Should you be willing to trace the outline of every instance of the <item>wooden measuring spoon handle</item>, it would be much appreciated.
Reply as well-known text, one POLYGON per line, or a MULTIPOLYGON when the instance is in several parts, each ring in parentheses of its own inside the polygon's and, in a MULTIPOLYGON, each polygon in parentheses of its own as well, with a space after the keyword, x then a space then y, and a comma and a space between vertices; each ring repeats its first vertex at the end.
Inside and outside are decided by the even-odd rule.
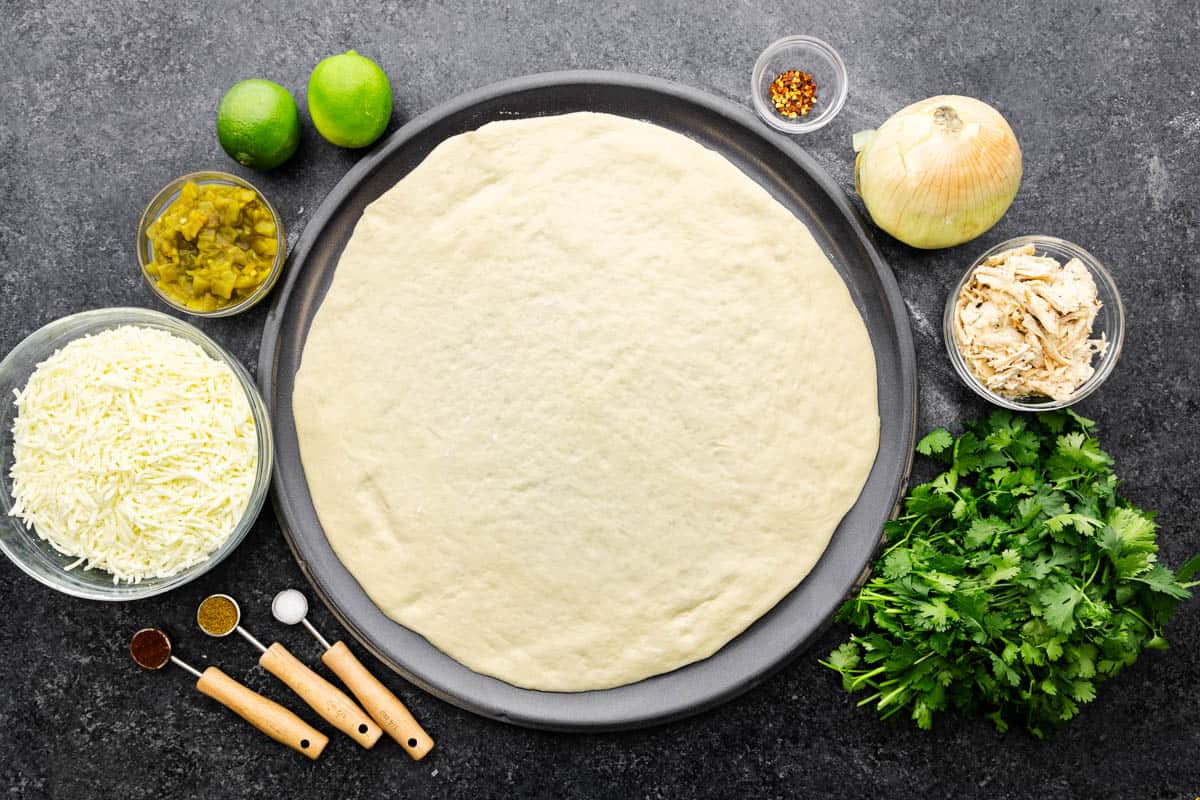
POLYGON ((242 685, 215 667, 208 667, 198 680, 196 686, 199 691, 230 709, 263 733, 314 760, 318 758, 328 743, 328 738, 286 708, 242 685))
POLYGON ((344 643, 339 641, 324 653, 322 660, 345 684, 373 717, 391 737, 397 741, 414 760, 420 760, 433 748, 434 743, 403 703, 369 672, 344 643))
POLYGON ((279 643, 273 643, 262 655, 259 662, 265 669, 285 683, 322 717, 339 730, 352 738, 363 747, 369 749, 374 746, 382 734, 382 730, 349 696, 297 659, 279 643))

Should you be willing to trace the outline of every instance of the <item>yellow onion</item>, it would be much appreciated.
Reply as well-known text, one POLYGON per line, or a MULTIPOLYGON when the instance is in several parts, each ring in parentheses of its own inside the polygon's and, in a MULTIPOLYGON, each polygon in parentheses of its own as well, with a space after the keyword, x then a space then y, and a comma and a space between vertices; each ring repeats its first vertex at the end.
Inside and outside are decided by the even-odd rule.
POLYGON ((989 230, 1006 212, 1018 189, 1022 172, 1021 150, 1012 130, 1001 114, 984 102, 964 96, 935 96, 902 108, 877 129, 854 134, 856 152, 855 185, 873 221, 890 235, 916 248, 931 249, 949 247, 968 241, 989 230))

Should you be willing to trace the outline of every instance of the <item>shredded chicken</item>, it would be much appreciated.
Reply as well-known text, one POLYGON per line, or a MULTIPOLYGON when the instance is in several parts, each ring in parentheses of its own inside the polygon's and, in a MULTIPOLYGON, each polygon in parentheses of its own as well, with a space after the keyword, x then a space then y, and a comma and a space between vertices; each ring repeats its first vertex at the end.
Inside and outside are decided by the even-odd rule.
POLYGON ((957 299, 953 323, 956 345, 971 372, 991 391, 1010 398, 1041 396, 1066 401, 1093 373, 1092 359, 1108 347, 1105 337, 1092 338, 1093 323, 1101 307, 1094 280, 1085 265, 1074 257, 1064 265, 1052 258, 1036 256, 1034 246, 1030 244, 993 255, 977 268, 957 299))

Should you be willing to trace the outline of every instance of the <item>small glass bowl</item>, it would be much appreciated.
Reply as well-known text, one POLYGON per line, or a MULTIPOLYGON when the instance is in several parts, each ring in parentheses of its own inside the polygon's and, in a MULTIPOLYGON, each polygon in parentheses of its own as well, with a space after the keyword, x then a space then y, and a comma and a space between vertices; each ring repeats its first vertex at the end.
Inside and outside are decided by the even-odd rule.
POLYGON ((273 462, 273 438, 268 412, 252 378, 237 359, 192 325, 157 311, 135 308, 110 308, 79 313, 51 322, 24 339, 0 363, 0 548, 20 569, 43 584, 71 596, 100 601, 129 601, 157 595, 188 583, 216 566, 240 544, 258 517, 269 489, 273 462), (229 365, 246 395, 257 428, 258 458, 255 480, 246 509, 228 538, 205 560, 167 578, 148 578, 138 583, 114 583, 111 574, 100 569, 66 568, 77 559, 63 555, 15 516, 9 516, 14 503, 10 473, 13 461, 13 422, 17 412, 14 391, 23 388, 38 365, 72 340, 119 326, 131 324, 163 330, 199 345, 208 355, 229 365))
POLYGON ((168 183, 150 202, 143 214, 138 227, 136 252, 143 277, 159 299, 174 309, 198 317, 226 317, 245 311, 259 303, 270 291, 280 276, 286 259, 286 237, 281 216, 261 191, 247 181, 233 174, 217 171, 201 171, 184 175, 168 183), (199 184, 217 184, 232 185, 252 190, 270 212, 276 228, 277 249, 274 261, 266 280, 249 295, 238 302, 213 311, 198 311, 182 305, 162 292, 157 285, 157 281, 146 268, 154 259, 153 246, 149 237, 149 228, 154 222, 179 195, 184 185, 190 181, 199 184))
POLYGON ((788 134, 802 134, 814 131, 828 124, 840 112, 847 98, 848 78, 845 64, 837 52, 827 43, 815 37, 798 35, 783 38, 768 46, 759 57, 753 69, 751 91, 754 108, 762 120, 774 128, 788 134), (770 85, 780 73, 793 69, 801 70, 811 74, 816 85, 816 101, 809 114, 792 119, 784 117, 775 109, 770 96, 770 85))
POLYGON ((1099 260, 1078 245, 1056 237, 1041 235, 1030 235, 1015 238, 995 245, 977 258, 966 271, 950 294, 945 307, 943 319, 943 335, 951 363, 962 381, 978 395, 996 405, 1012 410, 1030 412, 1057 410, 1070 406, 1094 393, 1111 373, 1119 357, 1124 340, 1125 312, 1119 293, 1111 275, 1099 260), (954 319, 957 299, 977 268, 992 255, 1030 243, 1034 245, 1036 255, 1052 257, 1063 264, 1076 257, 1087 267, 1095 282, 1101 307, 1093 326, 1092 337, 1104 336, 1108 343, 1107 350, 1093 359, 1094 373, 1066 400, 1055 400, 1045 397, 1013 398, 999 395, 986 388, 970 370, 955 342, 954 319))

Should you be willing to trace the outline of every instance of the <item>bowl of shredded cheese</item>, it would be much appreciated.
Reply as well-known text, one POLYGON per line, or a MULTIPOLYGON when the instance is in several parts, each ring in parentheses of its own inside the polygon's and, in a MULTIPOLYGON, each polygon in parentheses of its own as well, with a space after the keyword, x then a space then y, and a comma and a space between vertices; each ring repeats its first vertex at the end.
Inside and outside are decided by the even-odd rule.
POLYGON ((1017 411, 1045 411, 1068 407, 1095 392, 1113 370, 1124 340, 1125 312, 1115 282, 1100 261, 1078 245, 1052 236, 1030 235, 1005 241, 984 252, 965 273, 947 300, 943 323, 944 337, 952 365, 964 383, 982 397, 999 406, 1017 411))
POLYGON ((96 600, 125 601, 156 595, 185 584, 215 566, 241 542, 259 514, 269 489, 274 444, 267 410, 251 377, 236 359, 195 327, 162 313, 138 308, 114 308, 79 313, 50 323, 27 337, 0 364, 0 549, 23 571, 46 585, 70 595, 96 600))

